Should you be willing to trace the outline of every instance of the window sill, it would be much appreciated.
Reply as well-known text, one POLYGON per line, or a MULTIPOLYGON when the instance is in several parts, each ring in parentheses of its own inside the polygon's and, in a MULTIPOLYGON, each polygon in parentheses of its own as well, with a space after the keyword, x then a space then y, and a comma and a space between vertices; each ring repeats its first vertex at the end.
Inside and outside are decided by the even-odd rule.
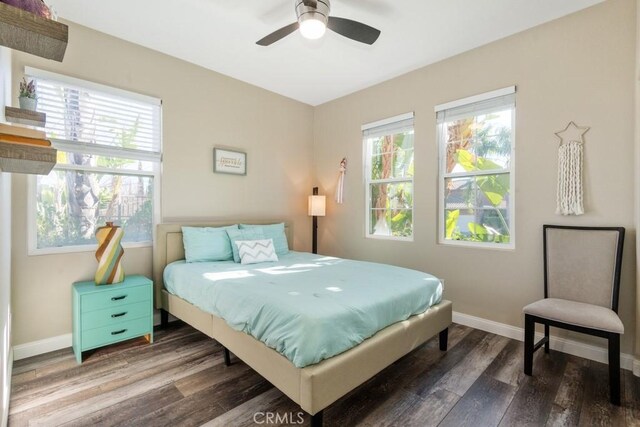
POLYGON ((365 235, 365 239, 380 240, 401 241, 408 242, 412 242, 414 241, 413 237, 399 237, 395 236, 375 235, 365 235))
MULTIPOLYGON (((92 245, 83 245, 59 247, 32 249, 28 249, 28 256, 54 255, 59 254, 84 253, 85 252, 95 252, 98 247, 97 243, 92 245)), ((125 250, 130 249, 150 247, 153 247, 153 242, 129 242, 121 244, 125 250)))
POLYGON ((515 244, 514 242, 507 244, 490 243, 472 242, 452 240, 441 240, 437 243, 441 246, 456 247, 460 247, 476 249, 486 249, 502 251, 515 251, 515 244))

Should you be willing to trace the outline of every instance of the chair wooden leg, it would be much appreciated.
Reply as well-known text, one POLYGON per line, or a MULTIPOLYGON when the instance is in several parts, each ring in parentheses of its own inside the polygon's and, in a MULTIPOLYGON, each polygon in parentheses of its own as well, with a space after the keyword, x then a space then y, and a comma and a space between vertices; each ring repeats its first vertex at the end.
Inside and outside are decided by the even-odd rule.
POLYGON ((610 391, 610 400, 612 404, 620 406, 620 391, 620 334, 611 334, 608 339, 608 353, 609 369, 610 391))
POLYGON ((439 349, 442 351, 447 351, 448 343, 448 328, 445 328, 444 330, 439 333, 439 349))
POLYGON ((322 427, 323 425, 323 411, 321 411, 311 416, 311 426, 314 427, 322 427))
POLYGON ((532 375, 532 369, 534 350, 534 342, 535 322, 532 316, 525 314, 525 331, 524 354, 524 373, 529 376, 532 375))
POLYGON ((550 327, 548 324, 544 324, 544 329, 546 340, 544 347, 545 353, 547 353, 547 355, 550 351, 550 327))

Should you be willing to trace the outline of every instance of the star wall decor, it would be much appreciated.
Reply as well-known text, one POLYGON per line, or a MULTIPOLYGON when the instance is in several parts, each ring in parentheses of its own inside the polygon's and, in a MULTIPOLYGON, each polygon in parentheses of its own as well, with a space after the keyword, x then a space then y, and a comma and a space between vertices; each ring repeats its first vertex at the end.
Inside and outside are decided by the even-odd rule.
POLYGON ((564 130, 556 132, 555 135, 560 139, 561 143, 565 143, 573 141, 581 143, 585 142, 584 141, 583 135, 591 128, 578 126, 571 120, 564 130))
POLYGON ((583 199, 583 169, 584 147, 584 134, 591 128, 578 126, 571 120, 564 130, 554 133, 560 140, 558 151, 558 170, 557 203, 556 213, 563 215, 582 215, 584 212, 583 199))

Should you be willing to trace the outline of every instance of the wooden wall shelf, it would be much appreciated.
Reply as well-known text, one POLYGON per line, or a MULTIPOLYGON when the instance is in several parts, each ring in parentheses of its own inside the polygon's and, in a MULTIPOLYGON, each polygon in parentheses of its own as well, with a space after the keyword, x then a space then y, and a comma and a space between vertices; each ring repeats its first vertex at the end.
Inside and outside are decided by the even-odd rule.
POLYGON ((6 120, 12 123, 41 127, 45 127, 46 121, 46 114, 34 111, 26 110, 7 106, 5 109, 5 116, 6 120))
POLYGON ((62 62, 68 42, 68 26, 58 22, 40 17, 24 10, 0 2, 0 45, 57 61, 62 62))
POLYGON ((57 155, 57 149, 50 147, 46 147, 0 142, 0 171, 5 172, 31 174, 48 175, 56 163, 57 155))

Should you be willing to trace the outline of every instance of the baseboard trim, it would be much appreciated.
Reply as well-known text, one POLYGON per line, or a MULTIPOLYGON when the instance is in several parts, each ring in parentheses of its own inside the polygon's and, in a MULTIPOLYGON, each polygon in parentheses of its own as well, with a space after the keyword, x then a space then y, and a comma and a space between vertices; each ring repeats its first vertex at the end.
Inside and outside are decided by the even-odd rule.
MULTIPOLYGON (((524 329, 517 327, 461 313, 453 311, 453 321, 459 324, 521 341, 524 341, 524 329)), ((550 341, 550 345, 551 349, 603 363, 608 363, 608 352, 606 348, 583 343, 573 340, 551 336, 550 341)), ((632 355, 621 353, 621 368, 632 371, 636 376, 640 376, 640 361, 635 359, 632 355)), ((540 333, 536 333, 536 341, 544 336, 540 333)))
MULTIPOLYGON (((19 360, 58 350, 70 347, 72 346, 72 334, 65 334, 59 336, 48 338, 19 345, 13 346, 13 354, 14 360, 19 360)), ((154 326, 160 325, 160 314, 157 309, 154 313, 154 326)), ((169 321, 175 320, 174 316, 170 316, 169 321)))
POLYGON ((154 326, 157 326, 161 324, 161 320, 160 311, 158 310, 154 310, 153 320, 154 324, 154 326))
POLYGON ((72 333, 62 335, 35 341, 23 344, 13 346, 14 360, 19 360, 38 355, 62 349, 67 348, 72 346, 72 333))

